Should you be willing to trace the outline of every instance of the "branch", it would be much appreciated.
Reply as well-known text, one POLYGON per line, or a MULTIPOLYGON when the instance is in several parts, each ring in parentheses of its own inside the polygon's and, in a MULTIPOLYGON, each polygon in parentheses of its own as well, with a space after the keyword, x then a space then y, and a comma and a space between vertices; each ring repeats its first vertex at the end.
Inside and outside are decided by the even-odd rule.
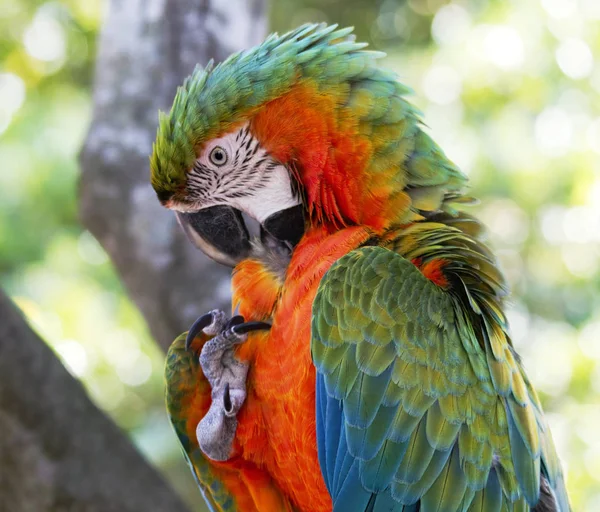
POLYGON ((82 222, 97 238, 108 253, 122 278, 130 295, 141 310, 155 339, 166 348, 177 335, 186 330, 199 315, 216 307, 228 308, 230 303, 229 270, 210 261, 188 242, 177 225, 173 214, 160 206, 149 184, 149 157, 156 130, 158 109, 167 110, 172 102, 176 88, 198 63, 205 63, 211 58, 221 60, 232 52, 257 43, 263 38, 266 27, 266 0, 158 0, 151 2, 112 0, 101 37, 94 92, 94 117, 80 159, 83 173, 80 186, 82 222))
POLYGON ((0 291, 0 510, 26 512, 65 511, 94 512, 185 511, 186 507, 133 447, 125 435, 93 405, 79 382, 72 378, 47 346, 29 327, 21 314, 4 293, 0 291))

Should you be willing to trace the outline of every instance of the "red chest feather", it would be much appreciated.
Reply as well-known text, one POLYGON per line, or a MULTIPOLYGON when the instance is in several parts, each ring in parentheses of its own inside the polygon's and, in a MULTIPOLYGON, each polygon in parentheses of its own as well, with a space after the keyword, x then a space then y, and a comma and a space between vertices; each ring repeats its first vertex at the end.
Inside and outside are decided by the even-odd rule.
POLYGON ((322 478, 317 456, 315 413, 315 371, 310 354, 310 329, 312 304, 321 278, 335 261, 367 240, 371 234, 366 228, 352 227, 330 234, 322 227, 308 232, 295 250, 283 284, 257 262, 246 262, 237 268, 234 278, 234 302, 239 303, 239 312, 248 320, 271 319, 273 326, 267 335, 253 335, 239 350, 238 355, 250 361, 247 402, 239 417, 237 439, 242 456, 268 471, 279 487, 301 511, 331 511, 331 501, 322 478))

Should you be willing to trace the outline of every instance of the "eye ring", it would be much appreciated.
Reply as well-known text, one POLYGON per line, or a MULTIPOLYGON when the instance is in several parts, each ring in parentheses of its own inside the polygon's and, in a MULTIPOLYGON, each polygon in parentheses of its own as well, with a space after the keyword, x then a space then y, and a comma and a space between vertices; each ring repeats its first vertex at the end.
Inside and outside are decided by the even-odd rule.
POLYGON ((209 162, 216 166, 220 167, 226 164, 228 160, 228 155, 224 148, 220 146, 215 146, 211 151, 209 155, 209 162))

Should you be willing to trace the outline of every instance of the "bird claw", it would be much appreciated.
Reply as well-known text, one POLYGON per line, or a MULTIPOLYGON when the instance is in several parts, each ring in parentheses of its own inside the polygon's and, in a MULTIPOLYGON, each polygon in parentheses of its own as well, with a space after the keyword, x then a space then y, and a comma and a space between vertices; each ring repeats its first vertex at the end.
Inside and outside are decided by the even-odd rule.
MULTIPOLYGON (((221 310, 213 310, 198 318, 191 327, 188 332, 185 345, 186 350, 189 350, 195 337, 203 332, 208 335, 215 336, 220 333, 228 322, 226 314, 221 310)), ((237 317, 233 317, 229 322, 233 321, 237 317)))
POLYGON ((203 345, 199 358, 200 364, 204 374, 211 386, 212 402, 208 412, 198 424, 196 432, 199 445, 204 454, 213 460, 226 461, 230 455, 237 426, 237 415, 246 398, 246 380, 249 364, 235 358, 234 347, 246 340, 248 332, 270 329, 270 324, 263 322, 244 322, 244 317, 237 315, 228 320, 226 314, 220 310, 213 310, 195 321, 186 337, 186 349, 190 348, 195 337, 202 332, 213 337, 203 345))

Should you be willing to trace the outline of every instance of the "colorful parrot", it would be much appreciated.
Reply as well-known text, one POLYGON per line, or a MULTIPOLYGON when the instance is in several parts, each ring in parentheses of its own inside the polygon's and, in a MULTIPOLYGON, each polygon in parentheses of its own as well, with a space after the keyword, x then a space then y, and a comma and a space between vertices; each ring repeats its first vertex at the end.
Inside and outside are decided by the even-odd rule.
POLYGON ((490 250, 484 245, 481 223, 453 206, 473 202, 464 193, 466 178, 423 130, 418 111, 404 98, 411 90, 398 82, 395 74, 375 66, 382 53, 365 50, 348 29, 311 23, 282 36, 275 34, 253 49, 234 54, 216 67, 197 68, 178 90, 170 114, 162 113, 151 159, 151 181, 161 203, 174 211, 190 239, 211 258, 232 267, 233 318, 218 309, 201 316, 188 332, 175 340, 166 358, 167 409, 187 459, 212 511, 384 512, 525 511, 548 512, 570 510, 560 465, 538 398, 513 347, 504 310, 507 288, 490 250))

